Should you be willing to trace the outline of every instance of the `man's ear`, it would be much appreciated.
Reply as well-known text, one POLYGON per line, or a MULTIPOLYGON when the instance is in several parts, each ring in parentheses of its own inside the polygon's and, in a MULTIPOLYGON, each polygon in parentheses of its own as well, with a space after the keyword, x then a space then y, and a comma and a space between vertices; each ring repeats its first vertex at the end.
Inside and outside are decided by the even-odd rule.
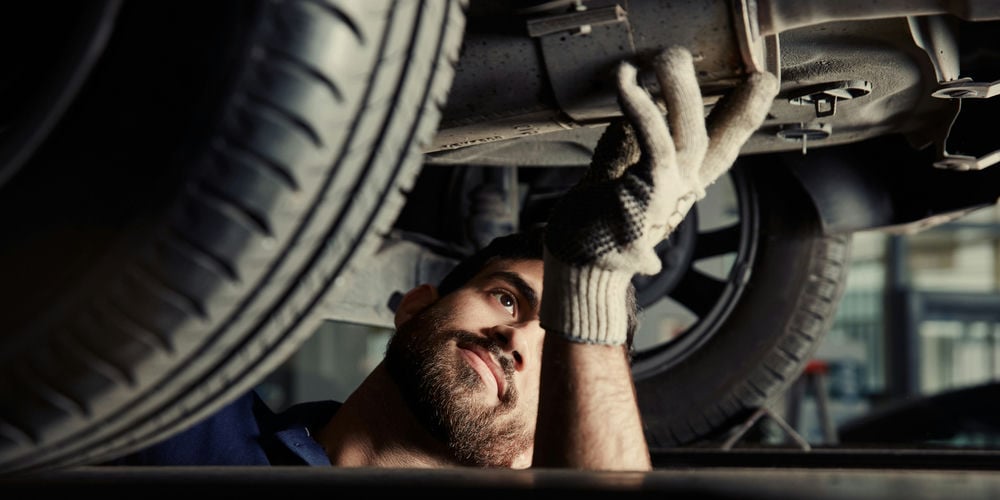
POLYGON ((439 297, 436 287, 429 284, 422 284, 412 289, 405 294, 400 301, 396 309, 394 322, 397 329, 406 322, 421 311, 435 302, 439 297))

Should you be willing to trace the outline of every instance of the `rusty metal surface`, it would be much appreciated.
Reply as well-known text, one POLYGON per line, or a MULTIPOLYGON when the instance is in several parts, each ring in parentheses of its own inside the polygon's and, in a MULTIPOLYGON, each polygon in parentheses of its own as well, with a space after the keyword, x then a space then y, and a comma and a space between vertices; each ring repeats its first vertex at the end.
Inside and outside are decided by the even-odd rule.
MULTIPOLYGON (((495 150, 494 143, 532 141, 524 147, 535 150, 538 142, 561 132, 603 124, 619 113, 608 73, 616 62, 625 58, 643 62, 667 45, 681 43, 693 49, 707 111, 746 72, 735 9, 743 3, 722 1, 602 0, 594 7, 622 5, 627 13, 624 21, 593 26, 589 34, 553 33, 534 38, 527 36, 523 18, 492 15, 500 27, 485 30, 471 20, 466 46, 459 61, 454 86, 436 138, 424 152, 439 153, 435 159, 449 163, 446 152, 467 148, 495 150)), ((797 27, 766 39, 767 64, 781 74, 782 90, 762 128, 744 146, 744 154, 802 150, 802 143, 783 139, 778 132, 789 126, 821 121, 831 132, 826 140, 810 142, 809 149, 852 143, 891 133, 904 133, 916 144, 941 143, 958 110, 951 102, 931 96, 939 87, 932 58, 915 42, 906 17, 826 22, 797 27), (846 81, 865 81, 872 91, 860 97, 840 102, 835 116, 818 116, 814 107, 793 104, 806 88, 846 81)), ((647 89, 657 96, 658 84, 651 73, 644 71, 639 75, 647 89)), ((509 162, 519 164, 517 146, 504 147, 509 162)), ((477 156, 471 150, 458 156, 477 156)))

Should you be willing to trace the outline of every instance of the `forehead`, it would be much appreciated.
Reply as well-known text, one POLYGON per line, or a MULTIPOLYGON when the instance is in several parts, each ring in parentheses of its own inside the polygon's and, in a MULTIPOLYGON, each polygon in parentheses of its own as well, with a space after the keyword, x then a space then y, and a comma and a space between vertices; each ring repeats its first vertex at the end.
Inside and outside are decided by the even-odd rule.
POLYGON ((543 261, 539 259, 499 259, 489 263, 478 272, 472 281, 476 282, 493 279, 501 273, 512 273, 516 274, 525 281, 540 295, 542 290, 543 278, 543 261))

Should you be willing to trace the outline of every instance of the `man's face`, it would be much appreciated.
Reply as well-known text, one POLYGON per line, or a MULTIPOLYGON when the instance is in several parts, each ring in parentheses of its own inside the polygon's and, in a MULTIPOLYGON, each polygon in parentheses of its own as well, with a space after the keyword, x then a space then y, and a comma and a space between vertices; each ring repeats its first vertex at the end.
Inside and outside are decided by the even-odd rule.
POLYGON ((385 360, 387 367, 413 411, 435 436, 445 441, 460 461, 471 465, 527 467, 531 456, 537 411, 541 355, 544 332, 538 322, 538 307, 542 289, 542 262, 538 260, 500 260, 488 265, 463 287, 443 297, 401 325, 389 344, 385 360))

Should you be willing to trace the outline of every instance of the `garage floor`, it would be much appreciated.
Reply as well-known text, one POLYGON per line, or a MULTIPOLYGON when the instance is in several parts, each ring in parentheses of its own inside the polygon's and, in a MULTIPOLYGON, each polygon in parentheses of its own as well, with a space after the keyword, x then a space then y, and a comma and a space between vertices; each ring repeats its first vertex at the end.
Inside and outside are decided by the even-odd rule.
POLYGON ((689 450, 655 454, 656 470, 647 473, 627 472, 587 472, 560 470, 529 470, 437 469, 433 470, 206 467, 184 468, 105 468, 85 467, 0 480, 0 489, 6 496, 17 491, 26 494, 68 493, 74 495, 98 494, 104 499, 117 494, 134 499, 143 495, 178 494, 217 494, 224 497, 317 494, 325 495, 394 494, 421 497, 425 494, 474 496, 499 495, 521 498, 558 495, 615 497, 781 499, 896 499, 1000 499, 1000 453, 993 451, 815 449, 811 450, 689 450))

